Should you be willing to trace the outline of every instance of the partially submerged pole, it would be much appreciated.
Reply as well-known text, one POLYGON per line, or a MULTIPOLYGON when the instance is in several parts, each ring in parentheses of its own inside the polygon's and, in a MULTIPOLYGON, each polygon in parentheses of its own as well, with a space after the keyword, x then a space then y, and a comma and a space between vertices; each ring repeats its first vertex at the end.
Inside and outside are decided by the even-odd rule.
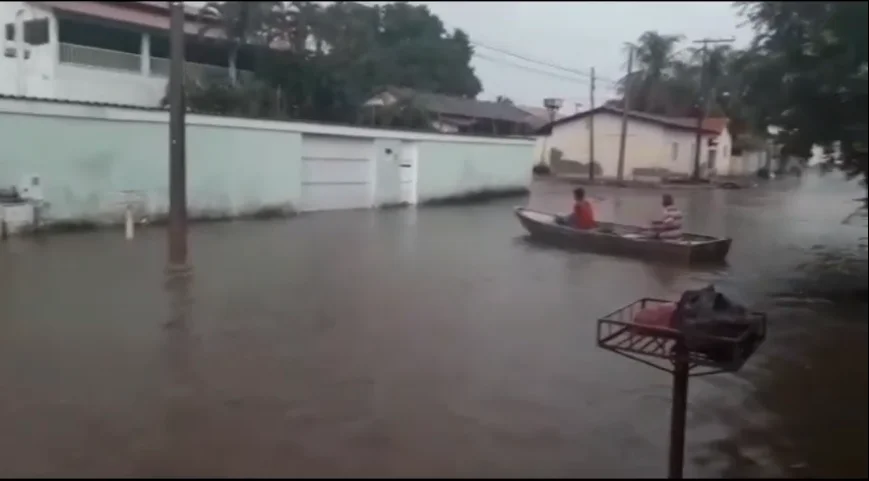
POLYGON ((588 176, 589 180, 593 182, 595 179, 595 174, 594 169, 595 165, 594 124, 595 95, 595 70, 592 66, 590 73, 589 109, 591 113, 588 117, 589 121, 589 149, 588 176))
POLYGON ((668 479, 683 479, 687 406, 689 368, 687 348, 679 341, 674 347, 674 361, 671 416, 668 479))
POLYGON ((185 100, 183 78, 184 80, 184 15, 182 2, 171 2, 170 45, 170 72, 169 85, 170 119, 169 211, 168 228, 168 269, 175 272, 188 270, 187 221, 186 191, 185 100))

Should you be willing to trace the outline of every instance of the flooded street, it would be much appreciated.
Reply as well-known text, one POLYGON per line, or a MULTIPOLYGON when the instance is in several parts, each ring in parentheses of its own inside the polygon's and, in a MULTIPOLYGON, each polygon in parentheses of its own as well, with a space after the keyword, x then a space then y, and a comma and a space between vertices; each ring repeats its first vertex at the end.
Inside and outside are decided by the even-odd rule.
MULTIPOLYGON (((673 191, 689 231, 734 237, 728 267, 701 271, 541 247, 527 242, 511 208, 525 199, 478 205, 304 215, 291 220, 197 225, 190 230, 194 273, 189 285, 165 286, 165 231, 142 228, 133 242, 126 242, 121 231, 50 236, 37 241, 14 239, 0 248, 0 476, 225 476, 664 477, 666 470, 670 380, 666 375, 595 347, 595 319, 642 296, 677 296, 682 290, 714 282, 726 293, 770 314, 770 338, 739 375, 721 375, 691 380, 685 476, 866 477, 867 471, 867 304, 843 307, 803 296, 804 286, 836 287, 799 267, 818 255, 811 247, 854 249, 866 228, 840 225, 861 189, 834 176, 784 180, 753 190, 673 191)), ((659 191, 588 189, 602 219, 642 223, 658 213, 659 191)), ((560 211, 569 208, 571 185, 539 183, 528 200, 532 207, 560 211)))

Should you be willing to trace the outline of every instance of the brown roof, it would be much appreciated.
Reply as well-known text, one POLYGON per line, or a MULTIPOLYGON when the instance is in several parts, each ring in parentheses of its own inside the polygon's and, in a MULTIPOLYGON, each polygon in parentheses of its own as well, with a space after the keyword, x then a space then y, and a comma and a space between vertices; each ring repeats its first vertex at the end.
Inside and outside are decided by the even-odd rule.
POLYGON ((708 118, 704 119, 703 124, 703 129, 714 131, 720 134, 728 125, 729 119, 725 117, 721 117, 717 118, 708 118))
MULTIPOLYGON (((169 30, 170 24, 168 2, 132 2, 58 1, 31 2, 31 3, 50 7, 58 11, 119 22, 152 29, 169 30)), ((198 35, 202 30, 202 23, 194 18, 199 8, 191 7, 185 7, 185 14, 188 18, 185 24, 185 33, 192 35, 198 35)), ((205 36, 215 38, 222 38, 223 36, 217 29, 206 31, 205 36)))
MULTIPOLYGON (((703 122, 703 128, 706 130, 713 131, 719 134, 727 127, 729 123, 729 119, 725 117, 716 117, 714 118, 705 118, 703 122)), ((684 122, 688 122, 692 123, 696 126, 696 118, 684 117, 680 117, 679 120, 684 122)))
POLYGON ((483 101, 473 99, 419 91, 403 87, 390 87, 385 90, 397 98, 410 99, 418 106, 432 112, 447 115, 453 115, 474 118, 492 119, 517 123, 527 123, 531 116, 525 111, 510 103, 483 101))
MULTIPOLYGON (((628 111, 627 116, 634 120, 657 124, 673 129, 682 130, 696 131, 696 119, 676 118, 657 115, 634 111, 628 111)), ((542 135, 546 135, 550 134, 553 127, 578 120, 592 114, 607 113, 622 116, 624 110, 611 106, 605 105, 591 110, 580 112, 557 120, 539 129, 537 133, 542 135)), ((718 134, 721 132, 709 128, 704 124, 702 131, 709 134, 718 134)))

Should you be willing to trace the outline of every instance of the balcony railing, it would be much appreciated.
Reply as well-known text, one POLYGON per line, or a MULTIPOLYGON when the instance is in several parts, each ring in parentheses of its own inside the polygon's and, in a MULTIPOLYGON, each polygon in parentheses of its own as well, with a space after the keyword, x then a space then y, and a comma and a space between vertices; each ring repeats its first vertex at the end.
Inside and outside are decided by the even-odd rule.
POLYGON ((60 43, 60 62, 102 68, 132 72, 141 72, 141 56, 133 54, 92 47, 88 47, 70 44, 60 43))
MULTIPOLYGON (((228 68, 192 62, 184 62, 185 75, 189 78, 201 81, 218 81, 228 79, 230 70, 228 68)), ((151 57, 151 75, 155 76, 168 77, 170 69, 170 60, 165 58, 151 57)), ((237 70, 237 78, 243 80, 252 78, 252 72, 247 71, 237 70)))
MULTIPOLYGON (((138 73, 142 71, 142 55, 133 54, 105 49, 64 43, 60 43, 60 62, 63 63, 138 73)), ((185 74, 190 78, 202 81, 217 81, 229 78, 229 68, 190 62, 185 62, 185 74)), ((150 57, 150 75, 158 77, 168 77, 170 68, 170 59, 150 57)), ((252 72, 246 71, 238 71, 238 79, 247 79, 252 77, 252 72)))

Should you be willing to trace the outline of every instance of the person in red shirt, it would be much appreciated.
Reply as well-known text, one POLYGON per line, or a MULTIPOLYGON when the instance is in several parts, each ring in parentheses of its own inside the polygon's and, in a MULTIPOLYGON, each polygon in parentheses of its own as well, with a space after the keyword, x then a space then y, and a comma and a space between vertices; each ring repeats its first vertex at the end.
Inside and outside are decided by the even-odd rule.
POLYGON ((574 198, 575 200, 572 213, 566 216, 556 218, 557 223, 579 229, 594 229, 597 225, 595 219, 592 204, 585 199, 585 191, 582 187, 574 189, 574 198))

